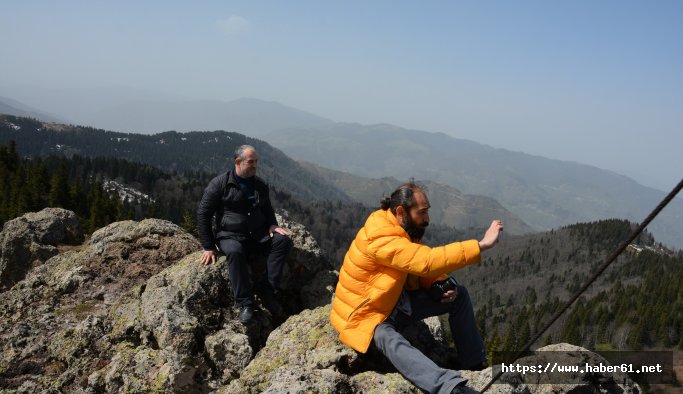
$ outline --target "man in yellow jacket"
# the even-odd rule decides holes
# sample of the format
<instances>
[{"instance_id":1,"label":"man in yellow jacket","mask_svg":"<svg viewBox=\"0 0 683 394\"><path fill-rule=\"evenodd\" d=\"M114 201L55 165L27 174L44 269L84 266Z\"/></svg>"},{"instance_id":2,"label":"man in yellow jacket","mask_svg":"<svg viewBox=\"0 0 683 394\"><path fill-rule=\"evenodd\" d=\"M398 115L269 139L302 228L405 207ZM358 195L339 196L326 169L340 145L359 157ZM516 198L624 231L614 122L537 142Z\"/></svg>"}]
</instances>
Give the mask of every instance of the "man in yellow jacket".
<instances>
[{"instance_id":1,"label":"man in yellow jacket","mask_svg":"<svg viewBox=\"0 0 683 394\"><path fill-rule=\"evenodd\" d=\"M373 212L357 234L346 255L341 269L330 316L331 324L339 333L340 341L364 354L373 342L377 349L387 357L400 373L418 387L430 393L456 393L466 381L458 371L441 368L409 343L396 328L435 315L448 314L450 327L457 347L459 360L464 369L480 369L486 362L485 349L475 321L472 305L465 287L459 286L441 293L440 299L435 299L429 290L435 282L444 283L448 273L480 261L480 252L494 246L503 227L501 220L494 220L481 241L471 240L433 248L419 244L429 221L429 203L426 193L413 182L399 186L390 197L383 199L381 209Z\"/></svg>"}]
</instances>

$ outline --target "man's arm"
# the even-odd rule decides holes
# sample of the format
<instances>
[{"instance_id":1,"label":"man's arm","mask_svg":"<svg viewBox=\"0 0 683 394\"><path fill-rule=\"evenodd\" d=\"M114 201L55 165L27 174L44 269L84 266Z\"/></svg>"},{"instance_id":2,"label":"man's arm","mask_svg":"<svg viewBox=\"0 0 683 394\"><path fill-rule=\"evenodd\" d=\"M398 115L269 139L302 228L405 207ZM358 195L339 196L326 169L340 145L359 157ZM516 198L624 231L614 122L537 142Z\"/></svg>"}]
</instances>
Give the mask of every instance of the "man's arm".
<instances>
[{"instance_id":1,"label":"man's arm","mask_svg":"<svg viewBox=\"0 0 683 394\"><path fill-rule=\"evenodd\" d=\"M414 243L402 236L390 236L382 237L370 242L368 249L376 258L379 263L410 273L423 277L433 277L454 271L468 265L480 262L480 252L494 246L503 227L502 221L494 220L481 241L471 240L460 242L456 242L439 247L432 248L425 245Z\"/></svg>"},{"instance_id":2,"label":"man's arm","mask_svg":"<svg viewBox=\"0 0 683 394\"><path fill-rule=\"evenodd\" d=\"M208 262L215 262L215 239L211 222L215 213L218 209L221 202L221 187L218 176L212 180L206 188L197 210L197 219L199 236L200 242L204 250L202 261L205 265Z\"/></svg>"}]
</instances>

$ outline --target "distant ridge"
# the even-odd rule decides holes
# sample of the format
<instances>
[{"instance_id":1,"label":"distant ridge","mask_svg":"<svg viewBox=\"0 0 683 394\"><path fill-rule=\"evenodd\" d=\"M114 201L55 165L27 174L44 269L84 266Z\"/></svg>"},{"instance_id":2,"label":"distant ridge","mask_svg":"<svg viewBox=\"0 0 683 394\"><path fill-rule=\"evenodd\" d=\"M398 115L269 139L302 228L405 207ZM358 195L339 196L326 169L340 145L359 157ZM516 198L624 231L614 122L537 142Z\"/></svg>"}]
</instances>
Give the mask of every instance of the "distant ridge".
<instances>
[{"instance_id":1,"label":"distant ridge","mask_svg":"<svg viewBox=\"0 0 683 394\"><path fill-rule=\"evenodd\" d=\"M474 194L492 197L531 226L538 229L548 229L578 222L615 218L639 221L665 196L664 192L643 186L628 177L595 167L572 162L565 162L492 147L471 141L454 138L444 134L407 129L385 124L368 126L351 123L336 123L322 128L292 128L275 132L264 137L293 158L309 161L325 167L366 177L395 177L401 179L413 177L419 180L431 180ZM683 249L683 228L679 224L683 217L683 200L679 198L649 227L661 242Z\"/></svg>"},{"instance_id":2,"label":"distant ridge","mask_svg":"<svg viewBox=\"0 0 683 394\"><path fill-rule=\"evenodd\" d=\"M182 132L200 130L228 130L250 135L260 136L284 127L320 127L333 123L330 120L271 101L266 101L250 98L241 98L233 101L210 100L156 101L149 100L129 101L105 108L85 119L86 123L102 128L148 134L171 130Z\"/></svg>"},{"instance_id":3,"label":"distant ridge","mask_svg":"<svg viewBox=\"0 0 683 394\"><path fill-rule=\"evenodd\" d=\"M526 234L535 232L535 230L492 198L478 195L465 194L449 186L427 180L417 182L426 188L430 201L430 217L433 223L440 224L460 229L474 228L479 229L488 227L493 219L503 219L505 223L505 230L507 234L516 235ZM324 177L349 196L371 208L377 208L381 195L388 195L399 185L407 181L408 179L400 180L390 177L376 179L366 178L339 171L327 169L305 161L303 165Z\"/></svg>"},{"instance_id":4,"label":"distant ridge","mask_svg":"<svg viewBox=\"0 0 683 394\"><path fill-rule=\"evenodd\" d=\"M67 121L57 116L26 105L18 101L5 97L0 96L0 114L5 114L17 116L33 118L49 122L54 122L67 123Z\"/></svg>"}]
</instances>

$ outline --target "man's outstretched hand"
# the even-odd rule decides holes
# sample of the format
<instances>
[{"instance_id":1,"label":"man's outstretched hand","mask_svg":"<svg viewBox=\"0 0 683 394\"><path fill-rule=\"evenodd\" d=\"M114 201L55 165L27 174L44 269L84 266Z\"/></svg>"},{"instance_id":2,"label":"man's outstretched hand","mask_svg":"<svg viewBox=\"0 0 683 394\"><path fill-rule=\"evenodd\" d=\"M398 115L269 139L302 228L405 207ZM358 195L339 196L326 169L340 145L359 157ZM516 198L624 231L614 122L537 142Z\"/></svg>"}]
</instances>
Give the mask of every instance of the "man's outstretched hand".
<instances>
[{"instance_id":1,"label":"man's outstretched hand","mask_svg":"<svg viewBox=\"0 0 683 394\"><path fill-rule=\"evenodd\" d=\"M205 250L202 255L201 259L201 263L205 265L208 265L212 264L216 262L216 255L215 251L207 251Z\"/></svg>"},{"instance_id":2,"label":"man's outstretched hand","mask_svg":"<svg viewBox=\"0 0 683 394\"><path fill-rule=\"evenodd\" d=\"M503 229L503 222L500 220L494 220L482 239L479 243L480 250L483 251L492 248L498 241L499 236Z\"/></svg>"}]
</instances>

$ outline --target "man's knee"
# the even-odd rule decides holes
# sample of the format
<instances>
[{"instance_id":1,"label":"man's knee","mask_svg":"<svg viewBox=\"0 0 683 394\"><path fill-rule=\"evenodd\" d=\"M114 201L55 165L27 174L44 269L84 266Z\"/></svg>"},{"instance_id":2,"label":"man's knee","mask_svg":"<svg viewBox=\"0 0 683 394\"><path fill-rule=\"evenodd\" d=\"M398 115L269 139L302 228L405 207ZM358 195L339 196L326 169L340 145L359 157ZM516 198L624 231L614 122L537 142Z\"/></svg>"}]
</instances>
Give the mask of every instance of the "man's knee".
<instances>
[{"instance_id":1,"label":"man's knee","mask_svg":"<svg viewBox=\"0 0 683 394\"><path fill-rule=\"evenodd\" d=\"M225 255L228 262L229 263L237 259L243 259L245 256L245 250L241 242L234 240L223 240L219 243L221 250Z\"/></svg>"},{"instance_id":2,"label":"man's knee","mask_svg":"<svg viewBox=\"0 0 683 394\"><path fill-rule=\"evenodd\" d=\"M373 341L376 347L383 353L385 353L386 348L391 347L390 343L396 340L401 334L397 332L395 327L391 324L387 322L383 322L376 327L374 333L373 337Z\"/></svg>"}]
</instances>

